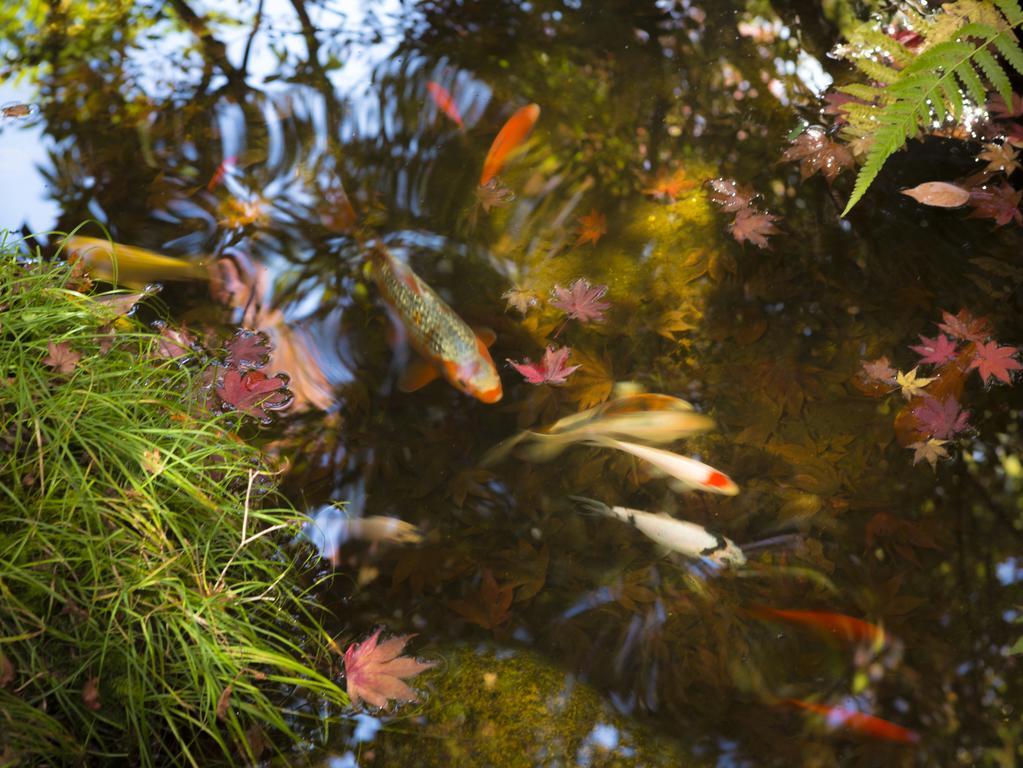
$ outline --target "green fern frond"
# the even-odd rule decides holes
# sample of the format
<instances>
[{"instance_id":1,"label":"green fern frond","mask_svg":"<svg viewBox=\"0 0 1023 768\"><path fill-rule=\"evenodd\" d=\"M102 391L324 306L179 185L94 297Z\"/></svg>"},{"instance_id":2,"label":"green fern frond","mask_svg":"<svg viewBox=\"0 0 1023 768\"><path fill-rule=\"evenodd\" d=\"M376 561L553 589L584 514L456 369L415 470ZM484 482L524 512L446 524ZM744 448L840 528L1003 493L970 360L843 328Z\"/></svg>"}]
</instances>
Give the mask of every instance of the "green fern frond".
<instances>
[{"instance_id":1,"label":"green fern frond","mask_svg":"<svg viewBox=\"0 0 1023 768\"><path fill-rule=\"evenodd\" d=\"M903 47L880 46L876 38L876 23L866 24L850 37L849 57L874 83L846 85L841 90L871 103L845 105L848 121L844 134L870 143L866 159L857 176L852 194L842 214L846 215L862 197L878 175L888 158L923 130L941 126L950 117L958 121L965 114L967 98L975 104L984 104L991 88L1008 103L1012 101L1012 89L1006 65L1023 75L1023 51L1014 31L1023 24L1023 13L1017 0L958 0L943 6L939 11L913 28L926 39L915 56ZM884 52L885 62L873 59L879 50Z\"/></svg>"}]
</instances>

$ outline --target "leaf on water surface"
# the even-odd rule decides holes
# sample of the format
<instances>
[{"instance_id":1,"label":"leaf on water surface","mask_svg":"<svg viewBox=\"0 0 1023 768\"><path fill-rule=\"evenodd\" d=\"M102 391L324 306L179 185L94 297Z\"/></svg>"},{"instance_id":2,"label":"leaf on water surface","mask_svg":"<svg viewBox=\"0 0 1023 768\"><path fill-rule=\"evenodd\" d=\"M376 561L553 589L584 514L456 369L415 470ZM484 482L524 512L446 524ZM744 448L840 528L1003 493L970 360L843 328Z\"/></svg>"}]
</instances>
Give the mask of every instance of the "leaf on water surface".
<instances>
[{"instance_id":1,"label":"leaf on water surface","mask_svg":"<svg viewBox=\"0 0 1023 768\"><path fill-rule=\"evenodd\" d=\"M43 364L52 367L57 373L64 374L68 374L74 371L82 356L81 352L74 351L67 342L48 342L48 355L42 360Z\"/></svg>"},{"instance_id":2,"label":"leaf on water surface","mask_svg":"<svg viewBox=\"0 0 1023 768\"><path fill-rule=\"evenodd\" d=\"M479 590L468 598L449 602L448 606L468 621L485 629L494 630L512 617L509 611L514 599L514 587L509 585L499 586L491 570L486 569L483 574Z\"/></svg>"},{"instance_id":3,"label":"leaf on water surface","mask_svg":"<svg viewBox=\"0 0 1023 768\"><path fill-rule=\"evenodd\" d=\"M527 289L519 288L512 288L502 294L502 298L506 300L506 310L515 309L522 315L527 314L528 310L539 305L540 299L539 295L535 292Z\"/></svg>"},{"instance_id":4,"label":"leaf on water surface","mask_svg":"<svg viewBox=\"0 0 1023 768\"><path fill-rule=\"evenodd\" d=\"M707 185L711 190L708 196L711 201L720 207L723 212L734 213L749 208L757 195L751 186L738 184L734 179L726 178L716 178L708 181Z\"/></svg>"},{"instance_id":5,"label":"leaf on water surface","mask_svg":"<svg viewBox=\"0 0 1023 768\"><path fill-rule=\"evenodd\" d=\"M814 174L820 172L830 185L842 170L853 167L855 163L852 153L846 146L830 139L820 127L811 127L794 140L791 147L783 153L782 159L786 161L799 161L801 179L805 180Z\"/></svg>"},{"instance_id":6,"label":"leaf on water surface","mask_svg":"<svg viewBox=\"0 0 1023 768\"><path fill-rule=\"evenodd\" d=\"M914 199L919 203L933 207L950 208L956 208L964 205L971 199L971 191L957 185L945 182L926 182L915 187L901 190L901 193Z\"/></svg>"},{"instance_id":7,"label":"leaf on water surface","mask_svg":"<svg viewBox=\"0 0 1023 768\"><path fill-rule=\"evenodd\" d=\"M913 414L920 428L926 433L941 440L948 440L969 427L969 412L960 410L959 402L952 396L942 400L935 397L927 397L921 405L913 409Z\"/></svg>"},{"instance_id":8,"label":"leaf on water surface","mask_svg":"<svg viewBox=\"0 0 1023 768\"><path fill-rule=\"evenodd\" d=\"M984 145L984 150L977 155L978 160L984 160L987 164L984 171L992 174L1000 172L1007 176L1021 169L1017 151L1008 143L998 144L990 143Z\"/></svg>"},{"instance_id":9,"label":"leaf on water surface","mask_svg":"<svg viewBox=\"0 0 1023 768\"><path fill-rule=\"evenodd\" d=\"M240 329L225 345L227 356L226 361L228 366L242 370L263 368L269 361L271 349L268 335L262 331Z\"/></svg>"},{"instance_id":10,"label":"leaf on water surface","mask_svg":"<svg viewBox=\"0 0 1023 768\"><path fill-rule=\"evenodd\" d=\"M946 311L942 312L943 322L938 324L938 328L951 336L965 341L982 342L990 335L990 322L984 317L974 317L967 309L962 309L955 316Z\"/></svg>"},{"instance_id":11,"label":"leaf on water surface","mask_svg":"<svg viewBox=\"0 0 1023 768\"><path fill-rule=\"evenodd\" d=\"M584 323L594 322L599 323L605 321L604 314L611 306L609 302L601 301L609 288L605 285L591 285L586 278L578 278L569 285L568 289L556 284L553 288L550 304L566 313L569 318L576 319Z\"/></svg>"},{"instance_id":12,"label":"leaf on water surface","mask_svg":"<svg viewBox=\"0 0 1023 768\"><path fill-rule=\"evenodd\" d=\"M936 469L937 459L949 457L947 449L943 447L948 441L935 438L930 439L910 444L906 447L914 451L913 464L916 465L921 461L925 460L931 465L932 469Z\"/></svg>"},{"instance_id":13,"label":"leaf on water surface","mask_svg":"<svg viewBox=\"0 0 1023 768\"><path fill-rule=\"evenodd\" d=\"M1018 209L1023 193L1003 182L997 186L988 185L971 190L969 203L973 209L967 218L988 218L994 220L996 226L1001 227L1013 221L1017 224L1023 224L1023 213Z\"/></svg>"},{"instance_id":14,"label":"leaf on water surface","mask_svg":"<svg viewBox=\"0 0 1023 768\"><path fill-rule=\"evenodd\" d=\"M101 305L103 309L108 311L114 319L124 316L129 316L141 301L159 292L160 286L154 285L141 292L133 293L110 293L92 297L94 301Z\"/></svg>"},{"instance_id":15,"label":"leaf on water surface","mask_svg":"<svg viewBox=\"0 0 1023 768\"><path fill-rule=\"evenodd\" d=\"M581 365L567 365L568 358L572 351L570 347L557 348L553 346L548 346L541 361L534 363L528 357L520 363L507 359L508 363L523 376L528 383L537 385L547 383L554 385L561 385L566 383L569 376L578 369Z\"/></svg>"},{"instance_id":16,"label":"leaf on water surface","mask_svg":"<svg viewBox=\"0 0 1023 768\"><path fill-rule=\"evenodd\" d=\"M908 400L924 394L923 388L936 379L917 376L918 367L914 367L909 373L896 372L896 385L901 388L903 396Z\"/></svg>"},{"instance_id":17,"label":"leaf on water surface","mask_svg":"<svg viewBox=\"0 0 1023 768\"><path fill-rule=\"evenodd\" d=\"M435 666L435 662L421 662L414 658L400 655L406 644L414 635L396 636L378 643L382 629L377 629L369 638L360 643L354 643L347 648L344 654L344 662L347 692L354 707L362 701L376 707L385 708L392 699L399 703L417 701L417 693L403 681Z\"/></svg>"},{"instance_id":18,"label":"leaf on water surface","mask_svg":"<svg viewBox=\"0 0 1023 768\"><path fill-rule=\"evenodd\" d=\"M170 359L174 359L193 354L192 346L197 342L194 336L184 329L176 329L161 323L157 326L159 333L156 350L157 356Z\"/></svg>"},{"instance_id":19,"label":"leaf on water surface","mask_svg":"<svg viewBox=\"0 0 1023 768\"><path fill-rule=\"evenodd\" d=\"M1015 92L1011 94L1011 104L1007 104L1003 97L999 94L994 95L987 105L987 109L992 116L999 119L1010 119L1023 116L1023 96Z\"/></svg>"},{"instance_id":20,"label":"leaf on water surface","mask_svg":"<svg viewBox=\"0 0 1023 768\"><path fill-rule=\"evenodd\" d=\"M604 402L610 397L614 387L614 377L610 359L606 352L600 357L577 349L573 357L580 362L581 369L568 388L568 394L578 405L581 411Z\"/></svg>"},{"instance_id":21,"label":"leaf on water surface","mask_svg":"<svg viewBox=\"0 0 1023 768\"><path fill-rule=\"evenodd\" d=\"M576 245L581 245L587 243L596 244L607 231L605 215L597 212L595 208L592 208L590 214L579 217L578 237L576 241Z\"/></svg>"},{"instance_id":22,"label":"leaf on water surface","mask_svg":"<svg viewBox=\"0 0 1023 768\"><path fill-rule=\"evenodd\" d=\"M1015 347L1007 347L998 346L998 341L992 341L988 343L976 342L973 360L969 363L969 370L977 369L985 385L992 378L1009 384L1013 383L1010 372L1023 369L1023 365L1014 357L1019 350Z\"/></svg>"},{"instance_id":23,"label":"leaf on water surface","mask_svg":"<svg viewBox=\"0 0 1023 768\"><path fill-rule=\"evenodd\" d=\"M287 389L287 379L280 374L269 378L260 371L247 371L243 373L235 368L227 370L216 390L217 394L225 404L240 412L266 422L270 417L268 411L282 410L292 402L292 395Z\"/></svg>"},{"instance_id":24,"label":"leaf on water surface","mask_svg":"<svg viewBox=\"0 0 1023 768\"><path fill-rule=\"evenodd\" d=\"M920 364L942 365L954 359L958 351L957 345L945 335L939 334L932 339L919 334L921 344L917 346L910 346L909 349L920 355Z\"/></svg>"},{"instance_id":25,"label":"leaf on water surface","mask_svg":"<svg viewBox=\"0 0 1023 768\"><path fill-rule=\"evenodd\" d=\"M765 250L770 248L767 238L772 235L779 234L780 230L773 224L780 218L772 214L760 212L754 209L743 209L737 213L735 219L729 227L729 232L738 243L749 242Z\"/></svg>"}]
</instances>

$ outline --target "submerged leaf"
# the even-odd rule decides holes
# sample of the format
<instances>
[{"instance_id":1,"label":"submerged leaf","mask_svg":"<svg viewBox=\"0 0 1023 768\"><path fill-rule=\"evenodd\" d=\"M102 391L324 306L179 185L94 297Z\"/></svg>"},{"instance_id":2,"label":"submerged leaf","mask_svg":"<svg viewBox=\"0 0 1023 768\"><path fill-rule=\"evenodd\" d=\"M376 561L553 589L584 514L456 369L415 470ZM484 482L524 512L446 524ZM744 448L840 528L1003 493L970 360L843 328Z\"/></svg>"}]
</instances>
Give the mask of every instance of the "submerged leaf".
<instances>
[{"instance_id":1,"label":"submerged leaf","mask_svg":"<svg viewBox=\"0 0 1023 768\"><path fill-rule=\"evenodd\" d=\"M580 225L578 229L578 237L575 245L581 245L587 243L596 244L607 231L605 215L597 212L594 207L588 215L582 216L578 219Z\"/></svg>"},{"instance_id":2,"label":"submerged leaf","mask_svg":"<svg viewBox=\"0 0 1023 768\"><path fill-rule=\"evenodd\" d=\"M556 284L552 290L551 305L565 312L569 317L584 323L593 322L599 323L604 321L604 313L611 307L609 303L601 300L608 290L606 285L591 285L586 278L577 278L567 289Z\"/></svg>"},{"instance_id":3,"label":"submerged leaf","mask_svg":"<svg viewBox=\"0 0 1023 768\"><path fill-rule=\"evenodd\" d=\"M490 569L484 571L479 590L467 599L451 601L448 606L467 620L485 629L493 630L510 619L509 610L514 599L515 587L511 585L499 586Z\"/></svg>"}]
</instances>

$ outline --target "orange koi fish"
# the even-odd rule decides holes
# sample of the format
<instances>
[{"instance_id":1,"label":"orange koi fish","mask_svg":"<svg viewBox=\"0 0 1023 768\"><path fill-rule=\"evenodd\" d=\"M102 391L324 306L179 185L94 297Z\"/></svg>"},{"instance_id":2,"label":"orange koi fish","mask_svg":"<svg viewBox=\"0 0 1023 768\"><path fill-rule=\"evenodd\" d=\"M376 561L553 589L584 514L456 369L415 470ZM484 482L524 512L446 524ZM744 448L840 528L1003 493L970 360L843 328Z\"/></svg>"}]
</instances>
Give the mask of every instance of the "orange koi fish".
<instances>
[{"instance_id":1,"label":"orange koi fish","mask_svg":"<svg viewBox=\"0 0 1023 768\"><path fill-rule=\"evenodd\" d=\"M534 126L540 114L540 107L534 103L518 109L506 122L494 140L485 159L479 184L483 187L496 177L503 167L510 154L527 138Z\"/></svg>"},{"instance_id":2,"label":"orange koi fish","mask_svg":"<svg viewBox=\"0 0 1023 768\"><path fill-rule=\"evenodd\" d=\"M879 648L887 644L890 639L882 628L868 622L842 614L825 612L778 609L756 605L746 609L748 613L758 618L768 620L782 620L807 627L826 635L853 644L864 644Z\"/></svg>"},{"instance_id":3,"label":"orange koi fish","mask_svg":"<svg viewBox=\"0 0 1023 768\"><path fill-rule=\"evenodd\" d=\"M814 713L824 718L826 725L833 730L842 730L880 740L909 744L918 743L920 739L920 733L883 719L858 711L836 706L830 706L794 699L785 699L779 703Z\"/></svg>"},{"instance_id":4,"label":"orange koi fish","mask_svg":"<svg viewBox=\"0 0 1023 768\"><path fill-rule=\"evenodd\" d=\"M441 85L434 81L429 81L426 86L433 100L439 109L443 111L460 129L464 130L464 123L453 98L449 92Z\"/></svg>"},{"instance_id":5,"label":"orange koi fish","mask_svg":"<svg viewBox=\"0 0 1023 768\"><path fill-rule=\"evenodd\" d=\"M237 157L233 155L225 158L218 166L207 185L207 190L211 192L220 185L226 175L233 170L237 162Z\"/></svg>"},{"instance_id":6,"label":"orange koi fish","mask_svg":"<svg viewBox=\"0 0 1023 768\"><path fill-rule=\"evenodd\" d=\"M372 276L383 298L405 330L410 345L423 359L410 363L399 383L401 391L415 391L441 375L457 389L486 403L494 403L501 399L503 393L500 379L487 347L493 340L493 331L474 332L437 293L423 281L406 265L396 259L379 244L370 251Z\"/></svg>"}]
</instances>

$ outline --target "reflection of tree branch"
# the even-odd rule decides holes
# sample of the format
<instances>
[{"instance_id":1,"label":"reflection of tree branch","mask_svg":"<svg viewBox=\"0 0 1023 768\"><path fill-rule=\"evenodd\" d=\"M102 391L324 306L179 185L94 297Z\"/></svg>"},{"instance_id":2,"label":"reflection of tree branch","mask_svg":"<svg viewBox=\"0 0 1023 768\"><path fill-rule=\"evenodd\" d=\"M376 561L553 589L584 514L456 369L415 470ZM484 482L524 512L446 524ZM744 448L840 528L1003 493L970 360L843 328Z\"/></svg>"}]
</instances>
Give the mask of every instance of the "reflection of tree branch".
<instances>
[{"instance_id":1,"label":"reflection of tree branch","mask_svg":"<svg viewBox=\"0 0 1023 768\"><path fill-rule=\"evenodd\" d=\"M241 67L242 72L247 72L248 64L252 45L255 37L260 29L264 5L264 0L259 0L252 30L247 40L243 56Z\"/></svg>"},{"instance_id":2,"label":"reflection of tree branch","mask_svg":"<svg viewBox=\"0 0 1023 768\"><path fill-rule=\"evenodd\" d=\"M198 38L207 57L214 62L231 83L235 85L244 85L244 73L233 66L227 58L225 45L212 35L204 18L195 13L185 0L170 0L170 4L181 19Z\"/></svg>"}]
</instances>

